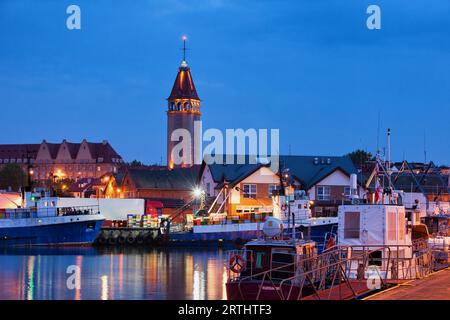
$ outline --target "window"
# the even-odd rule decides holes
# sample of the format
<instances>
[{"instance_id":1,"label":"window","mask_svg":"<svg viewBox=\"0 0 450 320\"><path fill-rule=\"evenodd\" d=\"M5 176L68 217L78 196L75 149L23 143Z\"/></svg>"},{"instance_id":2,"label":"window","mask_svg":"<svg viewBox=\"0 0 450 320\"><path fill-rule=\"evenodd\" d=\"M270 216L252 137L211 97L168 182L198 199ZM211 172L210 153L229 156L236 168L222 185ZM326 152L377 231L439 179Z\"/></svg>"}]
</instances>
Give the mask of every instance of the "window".
<instances>
[{"instance_id":1,"label":"window","mask_svg":"<svg viewBox=\"0 0 450 320\"><path fill-rule=\"evenodd\" d=\"M351 188L349 187L344 187L344 196L351 196Z\"/></svg>"},{"instance_id":2,"label":"window","mask_svg":"<svg viewBox=\"0 0 450 320\"><path fill-rule=\"evenodd\" d=\"M268 193L269 198L271 198L274 192L274 191L278 190L278 185L274 184L270 184L272 185L269 185L268 191L269 195Z\"/></svg>"},{"instance_id":3,"label":"window","mask_svg":"<svg viewBox=\"0 0 450 320\"><path fill-rule=\"evenodd\" d=\"M344 226L344 238L347 239L359 239L360 221L360 213L358 212L347 212L345 213Z\"/></svg>"},{"instance_id":4,"label":"window","mask_svg":"<svg viewBox=\"0 0 450 320\"><path fill-rule=\"evenodd\" d=\"M243 191L242 189L243 194L243 198L251 198L255 199L257 191L256 184L244 184L243 187Z\"/></svg>"},{"instance_id":5,"label":"window","mask_svg":"<svg viewBox=\"0 0 450 320\"><path fill-rule=\"evenodd\" d=\"M331 196L331 188L328 186L318 186L317 189L317 200L330 200Z\"/></svg>"}]
</instances>

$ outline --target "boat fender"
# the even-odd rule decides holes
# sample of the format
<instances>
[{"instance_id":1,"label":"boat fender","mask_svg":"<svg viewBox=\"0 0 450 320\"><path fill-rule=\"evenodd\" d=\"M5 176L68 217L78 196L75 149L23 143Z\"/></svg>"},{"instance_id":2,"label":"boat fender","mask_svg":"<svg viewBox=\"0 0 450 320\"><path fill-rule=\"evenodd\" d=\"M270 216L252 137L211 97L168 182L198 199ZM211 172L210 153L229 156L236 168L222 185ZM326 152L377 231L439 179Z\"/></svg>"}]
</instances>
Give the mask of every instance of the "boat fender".
<instances>
[{"instance_id":1,"label":"boat fender","mask_svg":"<svg viewBox=\"0 0 450 320\"><path fill-rule=\"evenodd\" d=\"M145 240L143 235L141 234L139 234L136 238L136 243L140 245L144 244Z\"/></svg>"},{"instance_id":2,"label":"boat fender","mask_svg":"<svg viewBox=\"0 0 450 320\"><path fill-rule=\"evenodd\" d=\"M241 256L236 254L231 257L229 263L229 268L232 272L236 273L240 273L245 270L246 266L246 262L244 258Z\"/></svg>"},{"instance_id":3,"label":"boat fender","mask_svg":"<svg viewBox=\"0 0 450 320\"><path fill-rule=\"evenodd\" d=\"M117 242L122 245L125 244L126 240L126 238L122 235L121 235L117 238Z\"/></svg>"},{"instance_id":4,"label":"boat fender","mask_svg":"<svg viewBox=\"0 0 450 320\"><path fill-rule=\"evenodd\" d=\"M334 237L331 236L327 241L326 244L326 249L328 250L334 247L335 245L335 241Z\"/></svg>"},{"instance_id":5,"label":"boat fender","mask_svg":"<svg viewBox=\"0 0 450 320\"><path fill-rule=\"evenodd\" d=\"M102 233L97 239L97 243L103 245L105 245L107 242L107 238L105 238L105 237Z\"/></svg>"},{"instance_id":6,"label":"boat fender","mask_svg":"<svg viewBox=\"0 0 450 320\"><path fill-rule=\"evenodd\" d=\"M128 236L126 240L128 244L134 244L135 240L136 240L134 236L133 235L129 235L131 236Z\"/></svg>"}]
</instances>

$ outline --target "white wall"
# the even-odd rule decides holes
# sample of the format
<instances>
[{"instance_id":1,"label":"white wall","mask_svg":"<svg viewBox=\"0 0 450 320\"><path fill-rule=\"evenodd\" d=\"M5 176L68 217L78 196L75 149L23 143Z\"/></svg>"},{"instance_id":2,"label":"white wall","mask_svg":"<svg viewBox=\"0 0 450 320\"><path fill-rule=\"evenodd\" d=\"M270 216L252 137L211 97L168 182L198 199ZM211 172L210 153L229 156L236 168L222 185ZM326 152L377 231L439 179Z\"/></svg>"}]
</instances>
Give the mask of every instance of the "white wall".
<instances>
[{"instance_id":1,"label":"white wall","mask_svg":"<svg viewBox=\"0 0 450 320\"><path fill-rule=\"evenodd\" d=\"M330 175L317 183L311 188L308 191L309 198L314 201L315 199L316 201L316 186L350 186L350 177L348 176L340 170L337 170Z\"/></svg>"},{"instance_id":2,"label":"white wall","mask_svg":"<svg viewBox=\"0 0 450 320\"><path fill-rule=\"evenodd\" d=\"M57 198L57 206L60 207L83 206L95 206L99 205L100 213L108 220L126 220L128 214L137 214L142 215L145 211L145 199L104 199L76 198Z\"/></svg>"}]
</instances>

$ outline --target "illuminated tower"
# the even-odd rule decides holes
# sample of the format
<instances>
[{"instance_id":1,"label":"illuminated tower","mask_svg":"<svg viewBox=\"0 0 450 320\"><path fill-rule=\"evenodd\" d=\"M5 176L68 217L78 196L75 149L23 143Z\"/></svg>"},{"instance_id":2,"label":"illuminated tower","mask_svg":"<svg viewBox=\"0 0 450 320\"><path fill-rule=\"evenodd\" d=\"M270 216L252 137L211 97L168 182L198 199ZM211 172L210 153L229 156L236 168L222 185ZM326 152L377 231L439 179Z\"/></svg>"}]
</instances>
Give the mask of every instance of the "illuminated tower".
<instances>
[{"instance_id":1,"label":"illuminated tower","mask_svg":"<svg viewBox=\"0 0 450 320\"><path fill-rule=\"evenodd\" d=\"M178 167L191 167L194 163L194 122L199 121L201 116L200 109L200 99L197 94L191 74L190 69L186 61L186 37L183 37L183 59L180 66L171 92L168 98L167 125L167 164L170 169ZM189 132L191 138L190 143L191 159L187 158L181 151L180 155L183 160L182 163L177 165L172 157L172 151L179 142L175 141L171 141L171 136L173 131L180 128L185 129Z\"/></svg>"}]
</instances>

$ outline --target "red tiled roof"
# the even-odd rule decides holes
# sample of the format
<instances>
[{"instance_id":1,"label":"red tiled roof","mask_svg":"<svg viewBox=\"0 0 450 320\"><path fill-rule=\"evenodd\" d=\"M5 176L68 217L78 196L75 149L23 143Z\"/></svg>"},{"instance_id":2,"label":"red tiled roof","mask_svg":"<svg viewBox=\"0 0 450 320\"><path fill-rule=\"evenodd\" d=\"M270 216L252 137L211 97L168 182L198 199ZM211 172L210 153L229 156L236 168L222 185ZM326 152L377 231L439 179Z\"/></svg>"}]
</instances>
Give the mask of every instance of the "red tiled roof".
<instances>
[{"instance_id":1,"label":"red tiled roof","mask_svg":"<svg viewBox=\"0 0 450 320\"><path fill-rule=\"evenodd\" d=\"M60 144L52 143L46 143L47 146L49 150L50 154L53 160L54 159L57 157L58 151L60 147Z\"/></svg>"},{"instance_id":2,"label":"red tiled roof","mask_svg":"<svg viewBox=\"0 0 450 320\"><path fill-rule=\"evenodd\" d=\"M179 99L193 99L200 100L196 91L196 90L189 67L187 66L180 66L179 70L176 78L170 95L168 100Z\"/></svg>"},{"instance_id":3,"label":"red tiled roof","mask_svg":"<svg viewBox=\"0 0 450 320\"><path fill-rule=\"evenodd\" d=\"M89 143L88 141L88 146L92 157L96 159L97 158L103 158L103 162L112 162L112 158L121 158L108 142L98 143Z\"/></svg>"},{"instance_id":4,"label":"red tiled roof","mask_svg":"<svg viewBox=\"0 0 450 320\"><path fill-rule=\"evenodd\" d=\"M40 144L5 144L0 146L0 159L26 159L27 155L33 159L37 157L36 156L40 146Z\"/></svg>"},{"instance_id":5,"label":"red tiled roof","mask_svg":"<svg viewBox=\"0 0 450 320\"><path fill-rule=\"evenodd\" d=\"M40 148L41 144L4 144L0 146L0 159L26 159L28 153L28 156L35 160ZM107 141L99 143L94 143L88 142L88 147L93 159L103 158L103 162L108 163L112 162L112 158L121 159L122 158ZM62 143L49 143L44 141L52 158L56 159L57 155ZM71 157L75 159L82 143L71 143L66 141Z\"/></svg>"}]
</instances>

